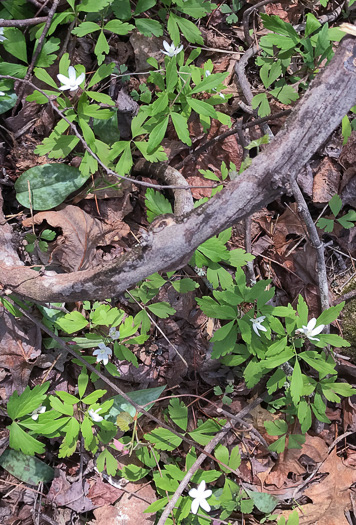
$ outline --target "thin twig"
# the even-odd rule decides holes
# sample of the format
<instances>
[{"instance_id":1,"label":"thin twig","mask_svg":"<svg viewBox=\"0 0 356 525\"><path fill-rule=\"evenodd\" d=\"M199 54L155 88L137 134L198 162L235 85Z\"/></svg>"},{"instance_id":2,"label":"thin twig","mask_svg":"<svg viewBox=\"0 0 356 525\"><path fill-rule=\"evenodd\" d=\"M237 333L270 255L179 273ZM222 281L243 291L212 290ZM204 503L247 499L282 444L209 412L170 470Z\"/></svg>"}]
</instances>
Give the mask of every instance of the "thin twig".
<instances>
[{"instance_id":1,"label":"thin twig","mask_svg":"<svg viewBox=\"0 0 356 525\"><path fill-rule=\"evenodd\" d=\"M47 16L45 17L35 17L30 19L14 20L10 20L0 19L0 27L15 27L19 28L22 27L26 27L30 25L35 25L39 24L44 23L47 21Z\"/></svg>"},{"instance_id":2,"label":"thin twig","mask_svg":"<svg viewBox=\"0 0 356 525\"><path fill-rule=\"evenodd\" d=\"M104 170L109 175L126 180L135 184L147 187L159 189L174 189L189 190L193 188L215 188L217 185L207 186L191 186L157 185L134 179L119 174L108 168L92 150L78 131L76 126L59 110L50 97L44 91L28 80L22 79L8 75L0 75L0 78L12 80L25 83L32 87L47 98L48 102L54 111L56 113L68 124L75 135L79 140L85 149L97 162Z\"/></svg>"},{"instance_id":3,"label":"thin twig","mask_svg":"<svg viewBox=\"0 0 356 525\"><path fill-rule=\"evenodd\" d=\"M140 405L133 400L122 390L108 378L99 370L89 363L78 353L65 343L53 332L35 317L16 303L9 297L5 299L48 335L57 342L62 349L69 354L82 363L88 370L96 375L114 391L119 394L129 403L135 408L137 412L143 414L150 419L158 424L159 426L168 430L185 442L194 447L201 452L203 452L203 450L197 443L178 432L146 410ZM217 459L212 455L207 454L209 457L233 473L235 472L232 468ZM240 412L245 415L254 408L254 401Z\"/></svg>"},{"instance_id":4,"label":"thin twig","mask_svg":"<svg viewBox=\"0 0 356 525\"><path fill-rule=\"evenodd\" d=\"M249 22L250 16L252 12L257 10L267 4L276 2L278 0L264 0L249 8L244 12L242 21L245 39L247 45L250 46L253 44L253 40L249 33Z\"/></svg>"},{"instance_id":5,"label":"thin twig","mask_svg":"<svg viewBox=\"0 0 356 525\"><path fill-rule=\"evenodd\" d=\"M33 4L38 10L36 14L37 14L42 11L44 11L44 13L48 14L49 10L47 6L44 4L42 4L36 0L26 0L29 2Z\"/></svg>"},{"instance_id":6,"label":"thin twig","mask_svg":"<svg viewBox=\"0 0 356 525\"><path fill-rule=\"evenodd\" d=\"M323 311L329 308L329 292L327 274L324 253L324 245L320 239L315 225L303 195L294 176L290 178L291 189L298 206L298 210L305 223L309 236L311 244L316 251L317 259L317 274L321 305L322 312Z\"/></svg>"},{"instance_id":7,"label":"thin twig","mask_svg":"<svg viewBox=\"0 0 356 525\"><path fill-rule=\"evenodd\" d=\"M188 364L184 358L180 353L176 347L168 338L162 330L149 313L144 306L143 307L127 289L126 292L135 302L141 309L142 310L146 312L146 314L154 325L155 325L157 329L168 343L174 350L178 356L187 368L188 368Z\"/></svg>"},{"instance_id":8,"label":"thin twig","mask_svg":"<svg viewBox=\"0 0 356 525\"><path fill-rule=\"evenodd\" d=\"M193 475L199 468L205 459L206 459L207 455L211 453L224 437L228 431L232 429L232 422L227 422L220 432L205 446L204 450L197 459L187 472L176 491L167 505L158 522L157 525L164 525L179 498L185 489Z\"/></svg>"},{"instance_id":9,"label":"thin twig","mask_svg":"<svg viewBox=\"0 0 356 525\"><path fill-rule=\"evenodd\" d=\"M190 161L192 160L204 152L210 147L230 136L238 133L239 129L237 123L232 129L223 133L218 136L213 138L204 144L193 151L178 164L174 167L179 170ZM259 118L241 125L243 130L257 126L266 122L272 121L290 114L292 110L284 110L269 116Z\"/></svg>"},{"instance_id":10,"label":"thin twig","mask_svg":"<svg viewBox=\"0 0 356 525\"><path fill-rule=\"evenodd\" d=\"M49 29L60 0L53 0L52 6L48 14L46 22L42 32L38 40L37 46L34 52L32 57L31 62L28 68L24 79L25 81L29 79L35 66L37 60L41 52ZM25 84L23 83L19 91L17 101L13 109L12 114L14 115L18 107L22 100L25 88Z\"/></svg>"},{"instance_id":11,"label":"thin twig","mask_svg":"<svg viewBox=\"0 0 356 525\"><path fill-rule=\"evenodd\" d=\"M211 458L211 453L224 437L229 430L233 429L233 425L231 422L227 422L221 430L205 447L201 454L187 472L186 474L172 498L167 505L158 522L157 525L164 525L165 522L173 508L194 474L206 458L207 456ZM258 398L245 408L241 410L239 419L245 417L254 408L260 404L263 398Z\"/></svg>"},{"instance_id":12,"label":"thin twig","mask_svg":"<svg viewBox=\"0 0 356 525\"><path fill-rule=\"evenodd\" d=\"M249 82L247 78L245 70L247 66L249 59L253 57L257 53L259 49L259 45L254 45L247 50L240 60L236 62L234 67L239 83L247 102L249 106L252 106L253 93ZM271 139L275 138L268 124L263 123L260 127L263 133L268 135ZM256 117L258 115L256 110L253 111Z\"/></svg>"}]
</instances>

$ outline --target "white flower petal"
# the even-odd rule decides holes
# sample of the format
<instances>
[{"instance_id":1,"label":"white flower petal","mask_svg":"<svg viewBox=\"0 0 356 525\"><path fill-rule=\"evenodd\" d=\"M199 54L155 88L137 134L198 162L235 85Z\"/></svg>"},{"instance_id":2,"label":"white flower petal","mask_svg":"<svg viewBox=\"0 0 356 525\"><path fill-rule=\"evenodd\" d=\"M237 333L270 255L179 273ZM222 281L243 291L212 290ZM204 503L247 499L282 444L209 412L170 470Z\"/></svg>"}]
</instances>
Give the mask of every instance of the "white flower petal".
<instances>
[{"instance_id":1,"label":"white flower petal","mask_svg":"<svg viewBox=\"0 0 356 525\"><path fill-rule=\"evenodd\" d=\"M85 74L83 71L76 80L76 82L78 85L79 86L85 79Z\"/></svg>"},{"instance_id":2,"label":"white flower petal","mask_svg":"<svg viewBox=\"0 0 356 525\"><path fill-rule=\"evenodd\" d=\"M313 330L315 326L317 321L316 318L312 318L308 323L307 325L307 329L311 331Z\"/></svg>"},{"instance_id":3,"label":"white flower petal","mask_svg":"<svg viewBox=\"0 0 356 525\"><path fill-rule=\"evenodd\" d=\"M197 513L199 506L200 500L198 499L194 499L192 502L191 507L191 511L193 514L197 514Z\"/></svg>"},{"instance_id":4,"label":"white flower petal","mask_svg":"<svg viewBox=\"0 0 356 525\"><path fill-rule=\"evenodd\" d=\"M70 80L71 81L75 81L76 79L76 72L74 67L73 66L69 66L68 71L68 76Z\"/></svg>"},{"instance_id":5,"label":"white flower petal","mask_svg":"<svg viewBox=\"0 0 356 525\"><path fill-rule=\"evenodd\" d=\"M209 490L205 490L202 496L203 496L204 500L205 499L209 498L212 494L212 490L208 489Z\"/></svg>"},{"instance_id":6,"label":"white flower petal","mask_svg":"<svg viewBox=\"0 0 356 525\"><path fill-rule=\"evenodd\" d=\"M198 487L198 491L201 495L205 490L206 488L206 484L205 480L202 480L199 485Z\"/></svg>"},{"instance_id":7,"label":"white flower petal","mask_svg":"<svg viewBox=\"0 0 356 525\"><path fill-rule=\"evenodd\" d=\"M57 79L64 84L67 84L68 82L68 78L61 74L57 74Z\"/></svg>"},{"instance_id":8,"label":"white flower petal","mask_svg":"<svg viewBox=\"0 0 356 525\"><path fill-rule=\"evenodd\" d=\"M319 325L319 326L313 329L312 332L312 336L317 335L322 332L323 328L324 330L325 325Z\"/></svg>"},{"instance_id":9,"label":"white flower petal","mask_svg":"<svg viewBox=\"0 0 356 525\"><path fill-rule=\"evenodd\" d=\"M210 506L205 499L201 499L200 502L200 507L207 512L210 512L211 508Z\"/></svg>"},{"instance_id":10,"label":"white flower petal","mask_svg":"<svg viewBox=\"0 0 356 525\"><path fill-rule=\"evenodd\" d=\"M194 499L198 497L199 493L198 495L198 492L196 488L194 488L190 490L188 494L189 494L190 497L194 498Z\"/></svg>"},{"instance_id":11,"label":"white flower petal","mask_svg":"<svg viewBox=\"0 0 356 525\"><path fill-rule=\"evenodd\" d=\"M167 52L170 52L171 51L171 47L168 43L168 42L164 40L163 42L163 46Z\"/></svg>"}]
</instances>

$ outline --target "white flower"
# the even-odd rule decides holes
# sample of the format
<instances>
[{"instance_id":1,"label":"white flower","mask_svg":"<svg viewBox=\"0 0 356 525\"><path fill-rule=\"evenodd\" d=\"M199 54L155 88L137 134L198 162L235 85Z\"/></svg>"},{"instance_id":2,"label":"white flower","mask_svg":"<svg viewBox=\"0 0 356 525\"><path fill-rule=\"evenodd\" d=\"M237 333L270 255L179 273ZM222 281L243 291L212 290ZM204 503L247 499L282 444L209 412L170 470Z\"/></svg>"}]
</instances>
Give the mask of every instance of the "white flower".
<instances>
[{"instance_id":1,"label":"white flower","mask_svg":"<svg viewBox=\"0 0 356 525\"><path fill-rule=\"evenodd\" d=\"M319 338L313 337L316 335L320 334L324 328L326 326L324 325L319 325L319 326L315 328L316 322L317 322L316 318L312 318L308 323L307 326L302 325L302 328L296 330L296 332L302 333L310 340L315 341L319 341Z\"/></svg>"},{"instance_id":2,"label":"white flower","mask_svg":"<svg viewBox=\"0 0 356 525\"><path fill-rule=\"evenodd\" d=\"M206 70L205 73L205 77L207 77L211 75L211 72L208 70Z\"/></svg>"},{"instance_id":3,"label":"white flower","mask_svg":"<svg viewBox=\"0 0 356 525\"><path fill-rule=\"evenodd\" d=\"M1 91L0 92L0 96L4 96L5 94L5 92Z\"/></svg>"},{"instance_id":4,"label":"white flower","mask_svg":"<svg viewBox=\"0 0 356 525\"><path fill-rule=\"evenodd\" d=\"M170 57L176 56L177 55L182 51L183 47L183 45L180 45L180 46L176 48L174 44L169 45L168 42L164 41L163 42L163 47L165 48L165 52L164 50L161 50L161 52Z\"/></svg>"},{"instance_id":5,"label":"white flower","mask_svg":"<svg viewBox=\"0 0 356 525\"><path fill-rule=\"evenodd\" d=\"M4 27L0 27L0 43L4 42L6 40L8 39L4 36Z\"/></svg>"},{"instance_id":6,"label":"white flower","mask_svg":"<svg viewBox=\"0 0 356 525\"><path fill-rule=\"evenodd\" d=\"M76 72L73 66L69 66L68 71L68 77L63 76L65 75L59 74L57 76L58 80L63 84L59 89L62 90L66 90L75 91L79 88L80 84L84 81L85 77L85 72L81 73L77 78L76 76Z\"/></svg>"},{"instance_id":7,"label":"white flower","mask_svg":"<svg viewBox=\"0 0 356 525\"><path fill-rule=\"evenodd\" d=\"M119 339L120 335L120 333L119 331L114 328L116 327L111 327L109 330L109 336L112 340L116 340Z\"/></svg>"},{"instance_id":8,"label":"white flower","mask_svg":"<svg viewBox=\"0 0 356 525\"><path fill-rule=\"evenodd\" d=\"M44 413L46 411L46 407L44 406L40 406L32 412L31 418L35 421L38 419L39 415L40 414Z\"/></svg>"},{"instance_id":9,"label":"white flower","mask_svg":"<svg viewBox=\"0 0 356 525\"><path fill-rule=\"evenodd\" d=\"M112 350L103 343L98 344L98 349L96 349L93 353L93 355L96 355L96 361L98 364L101 360L105 366L106 365L107 365L109 360L109 356L113 355L112 354Z\"/></svg>"},{"instance_id":10,"label":"white flower","mask_svg":"<svg viewBox=\"0 0 356 525\"><path fill-rule=\"evenodd\" d=\"M224 99L225 99L225 97L223 93L219 93L219 96Z\"/></svg>"},{"instance_id":11,"label":"white flower","mask_svg":"<svg viewBox=\"0 0 356 525\"><path fill-rule=\"evenodd\" d=\"M255 319L250 319L250 320L253 324L253 329L257 336L260 336L259 331L260 330L264 332L267 332L267 330L261 323L264 321L265 317L266 316L261 316Z\"/></svg>"},{"instance_id":12,"label":"white flower","mask_svg":"<svg viewBox=\"0 0 356 525\"><path fill-rule=\"evenodd\" d=\"M189 496L194 498L191 505L191 511L193 514L197 514L199 506L208 513L211 509L209 504L207 503L206 499L212 495L212 490L205 490L206 484L204 480L202 480L197 489L194 488L189 491Z\"/></svg>"},{"instance_id":13,"label":"white flower","mask_svg":"<svg viewBox=\"0 0 356 525\"><path fill-rule=\"evenodd\" d=\"M100 407L96 410L90 409L88 412L89 415L94 422L100 422L104 419L97 413L102 410L101 409Z\"/></svg>"}]
</instances>

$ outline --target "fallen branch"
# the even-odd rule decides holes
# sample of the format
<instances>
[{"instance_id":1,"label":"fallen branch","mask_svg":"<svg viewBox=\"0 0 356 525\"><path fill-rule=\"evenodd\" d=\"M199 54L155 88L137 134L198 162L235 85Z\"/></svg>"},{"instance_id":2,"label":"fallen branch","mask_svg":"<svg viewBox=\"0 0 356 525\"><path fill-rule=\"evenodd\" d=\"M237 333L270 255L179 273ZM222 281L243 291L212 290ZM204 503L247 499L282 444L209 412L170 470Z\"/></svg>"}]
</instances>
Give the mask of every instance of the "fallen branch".
<instances>
[{"instance_id":1,"label":"fallen branch","mask_svg":"<svg viewBox=\"0 0 356 525\"><path fill-rule=\"evenodd\" d=\"M1 272L0 280L7 293L14 292L27 299L39 302L69 302L88 299L103 299L117 295L148 276L158 271L178 269L186 263L194 251L201 243L270 203L278 196L290 190L290 178L297 174L340 123L343 117L356 102L356 40L352 37L345 37L329 65L312 83L309 89L286 122L284 129L277 134L274 141L259 155L255 158L249 168L206 203L183 217L177 217L161 229L151 228L143 246L136 247L122 257L92 269L68 274L39 273L27 267L7 265L3 260L0 266Z\"/></svg>"}]
</instances>

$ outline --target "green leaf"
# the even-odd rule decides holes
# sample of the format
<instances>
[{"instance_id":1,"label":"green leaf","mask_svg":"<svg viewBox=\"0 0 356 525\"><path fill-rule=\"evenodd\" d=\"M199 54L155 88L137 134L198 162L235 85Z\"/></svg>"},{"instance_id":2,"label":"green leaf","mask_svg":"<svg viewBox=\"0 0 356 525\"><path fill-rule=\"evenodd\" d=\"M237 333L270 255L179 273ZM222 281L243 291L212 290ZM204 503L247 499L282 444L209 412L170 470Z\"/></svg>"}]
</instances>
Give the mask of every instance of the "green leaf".
<instances>
[{"instance_id":1,"label":"green leaf","mask_svg":"<svg viewBox=\"0 0 356 525\"><path fill-rule=\"evenodd\" d=\"M278 419L274 421L265 421L264 424L265 428L269 435L274 436L280 436L286 434L288 431L288 425L285 420L280 419Z\"/></svg>"},{"instance_id":2,"label":"green leaf","mask_svg":"<svg viewBox=\"0 0 356 525\"><path fill-rule=\"evenodd\" d=\"M188 434L192 439L198 443L203 446L207 445L216 434L218 432L221 430L221 426L217 422L213 420L208 420L198 426L199 427Z\"/></svg>"},{"instance_id":3,"label":"green leaf","mask_svg":"<svg viewBox=\"0 0 356 525\"><path fill-rule=\"evenodd\" d=\"M96 44L94 49L94 53L96 54L98 62L101 65L104 59L104 55L109 53L110 49L108 42L104 34L103 30L101 30L97 39Z\"/></svg>"},{"instance_id":4,"label":"green leaf","mask_svg":"<svg viewBox=\"0 0 356 525\"><path fill-rule=\"evenodd\" d=\"M317 226L320 228L325 230L325 232L330 233L333 231L335 221L330 219L322 218L320 218L317 223Z\"/></svg>"},{"instance_id":5,"label":"green leaf","mask_svg":"<svg viewBox=\"0 0 356 525\"><path fill-rule=\"evenodd\" d=\"M138 404L141 405L145 405L145 410L148 411L153 405L154 401L156 401L159 397L165 388L165 386L160 387L152 388L128 392L128 397ZM117 417L119 413L124 412L128 412L133 418L136 414L136 409L127 401L120 395L113 397L114 401L113 405L108 413L104 416L107 420L115 422ZM148 403L152 403L150 405L146 405Z\"/></svg>"},{"instance_id":6,"label":"green leaf","mask_svg":"<svg viewBox=\"0 0 356 525\"><path fill-rule=\"evenodd\" d=\"M270 91L271 94L278 99L281 103L289 105L292 101L296 101L299 97L298 93L295 90L292 86L285 84Z\"/></svg>"},{"instance_id":7,"label":"green leaf","mask_svg":"<svg viewBox=\"0 0 356 525\"><path fill-rule=\"evenodd\" d=\"M297 434L290 434L288 438L288 449L301 449L303 444L305 443L306 439L305 435Z\"/></svg>"},{"instance_id":8,"label":"green leaf","mask_svg":"<svg viewBox=\"0 0 356 525\"><path fill-rule=\"evenodd\" d=\"M349 210L345 215L337 219L337 220L345 229L349 229L353 227L356 220L356 211L354 210Z\"/></svg>"},{"instance_id":9,"label":"green leaf","mask_svg":"<svg viewBox=\"0 0 356 525\"><path fill-rule=\"evenodd\" d=\"M58 412L72 417L74 412L73 405L65 403L63 403L57 398L53 396L50 396L49 400L50 400L51 407Z\"/></svg>"},{"instance_id":10,"label":"green leaf","mask_svg":"<svg viewBox=\"0 0 356 525\"><path fill-rule=\"evenodd\" d=\"M89 97L97 102L112 106L116 104L115 103L110 96L103 93L98 92L94 91L86 91L86 93ZM107 120L104 125L107 126ZM116 111L115 114L116 116Z\"/></svg>"},{"instance_id":11,"label":"green leaf","mask_svg":"<svg viewBox=\"0 0 356 525\"><path fill-rule=\"evenodd\" d=\"M88 395L82 399L83 400L81 401L87 405L91 405L97 402L99 398L105 395L107 391L102 389L98 389L100 390L96 390Z\"/></svg>"},{"instance_id":12,"label":"green leaf","mask_svg":"<svg viewBox=\"0 0 356 525\"><path fill-rule=\"evenodd\" d=\"M118 35L126 35L135 28L135 26L131 24L127 23L124 23L119 20L111 20L105 24L104 29L112 32Z\"/></svg>"},{"instance_id":13,"label":"green leaf","mask_svg":"<svg viewBox=\"0 0 356 525\"><path fill-rule=\"evenodd\" d=\"M271 451L277 452L278 453L282 453L285 449L286 439L286 435L284 435L277 439L276 441L269 445L268 449Z\"/></svg>"},{"instance_id":14,"label":"green leaf","mask_svg":"<svg viewBox=\"0 0 356 525\"><path fill-rule=\"evenodd\" d=\"M206 102L196 99L188 97L186 98L187 102L190 107L196 112L200 115L206 116L208 117L217 118L217 114L215 109L211 105Z\"/></svg>"},{"instance_id":15,"label":"green leaf","mask_svg":"<svg viewBox=\"0 0 356 525\"><path fill-rule=\"evenodd\" d=\"M86 22L83 22L78 26L72 30L72 34L73 34L79 37L82 37L90 33L96 32L97 31L101 29L101 27L96 23L88 21L84 21Z\"/></svg>"},{"instance_id":16,"label":"green leaf","mask_svg":"<svg viewBox=\"0 0 356 525\"><path fill-rule=\"evenodd\" d=\"M329 206L331 210L335 217L338 215L342 208L342 201L339 195L337 194L335 194L331 199L329 202Z\"/></svg>"},{"instance_id":17,"label":"green leaf","mask_svg":"<svg viewBox=\"0 0 356 525\"><path fill-rule=\"evenodd\" d=\"M181 31L186 39L191 43L195 43L203 45L204 43L201 33L197 26L191 21L177 16L176 21Z\"/></svg>"},{"instance_id":18,"label":"green leaf","mask_svg":"<svg viewBox=\"0 0 356 525\"><path fill-rule=\"evenodd\" d=\"M19 78L23 79L26 75L27 71L27 66L24 65L5 62L0 62L0 74L3 75L10 75Z\"/></svg>"},{"instance_id":19,"label":"green leaf","mask_svg":"<svg viewBox=\"0 0 356 525\"><path fill-rule=\"evenodd\" d=\"M86 416L85 415L81 424L81 432L84 439L84 446L86 450L91 451L93 446L93 440L96 445L94 434L93 436L92 424L91 420Z\"/></svg>"},{"instance_id":20,"label":"green leaf","mask_svg":"<svg viewBox=\"0 0 356 525\"><path fill-rule=\"evenodd\" d=\"M25 37L23 33L20 29L13 27L5 28L4 35L6 39L2 44L6 51L20 60L27 63L27 48L26 41Z\"/></svg>"},{"instance_id":21,"label":"green leaf","mask_svg":"<svg viewBox=\"0 0 356 525\"><path fill-rule=\"evenodd\" d=\"M145 196L145 202L147 210L147 219L150 224L157 216L162 214L173 213L172 205L161 193L157 191L152 188L147 188Z\"/></svg>"},{"instance_id":22,"label":"green leaf","mask_svg":"<svg viewBox=\"0 0 356 525\"><path fill-rule=\"evenodd\" d=\"M36 486L40 483L48 483L54 479L54 470L38 458L26 455L19 451L15 451L11 449L6 449L0 457L0 466L6 470L16 478L25 483Z\"/></svg>"},{"instance_id":23,"label":"green leaf","mask_svg":"<svg viewBox=\"0 0 356 525\"><path fill-rule=\"evenodd\" d=\"M270 16L265 14L260 14L261 18L263 22L265 28L278 34L284 35L290 37L296 44L300 39L298 34L291 24L284 22L279 16L275 15Z\"/></svg>"},{"instance_id":24,"label":"green leaf","mask_svg":"<svg viewBox=\"0 0 356 525\"><path fill-rule=\"evenodd\" d=\"M27 414L30 414L37 408L42 404L46 397L46 393L49 387L50 382L46 382L42 385L37 385L31 390L28 385L20 396L15 389L14 393L10 397L8 402L7 407L8 416L12 419L17 419L22 417Z\"/></svg>"},{"instance_id":25,"label":"green leaf","mask_svg":"<svg viewBox=\"0 0 356 525\"><path fill-rule=\"evenodd\" d=\"M145 18L138 18L140 19L135 19L135 23L137 30L145 36L148 37L153 37L151 36L160 37L163 35L163 28L160 22L156 20L153 20Z\"/></svg>"},{"instance_id":26,"label":"green leaf","mask_svg":"<svg viewBox=\"0 0 356 525\"><path fill-rule=\"evenodd\" d=\"M39 55L36 61L36 66L41 67L48 67L52 65L55 61L57 57L56 53L60 46L60 39L52 37L45 42ZM36 46L36 48L38 44L38 40Z\"/></svg>"},{"instance_id":27,"label":"green leaf","mask_svg":"<svg viewBox=\"0 0 356 525\"><path fill-rule=\"evenodd\" d=\"M88 323L87 319L79 312L75 310L57 319L55 323L57 327L69 334L79 331L85 327Z\"/></svg>"},{"instance_id":28,"label":"green leaf","mask_svg":"<svg viewBox=\"0 0 356 525\"><path fill-rule=\"evenodd\" d=\"M308 321L308 307L305 301L302 296L303 295L299 295L298 300L297 310L300 320L301 325L307 325ZM318 322L317 324L323 324L319 322Z\"/></svg>"},{"instance_id":29,"label":"green leaf","mask_svg":"<svg viewBox=\"0 0 356 525\"><path fill-rule=\"evenodd\" d=\"M297 358L296 358L290 385L290 391L293 403L296 405L298 404L302 394L303 384L303 377L301 371L299 362Z\"/></svg>"},{"instance_id":30,"label":"green leaf","mask_svg":"<svg viewBox=\"0 0 356 525\"><path fill-rule=\"evenodd\" d=\"M264 117L270 115L271 111L266 93L261 93L256 95L255 95L252 100L251 105L253 109L257 109L258 107L258 114L260 117Z\"/></svg>"},{"instance_id":31,"label":"green leaf","mask_svg":"<svg viewBox=\"0 0 356 525\"><path fill-rule=\"evenodd\" d=\"M24 454L33 456L35 453L42 454L45 450L45 445L34 438L25 432L16 422L12 422L12 424L8 427L10 432L9 439L9 444L12 449L23 452Z\"/></svg>"},{"instance_id":32,"label":"green leaf","mask_svg":"<svg viewBox=\"0 0 356 525\"><path fill-rule=\"evenodd\" d=\"M200 286L199 285L198 283L189 278L184 278L179 280L178 280L171 283L174 289L179 293L187 293L193 291Z\"/></svg>"},{"instance_id":33,"label":"green leaf","mask_svg":"<svg viewBox=\"0 0 356 525\"><path fill-rule=\"evenodd\" d=\"M162 319L165 319L174 314L177 311L173 308L172 308L168 302L158 302L160 303L156 303L149 305L147 305L147 307L153 314Z\"/></svg>"},{"instance_id":34,"label":"green leaf","mask_svg":"<svg viewBox=\"0 0 356 525\"><path fill-rule=\"evenodd\" d=\"M188 420L188 410L185 404L177 398L172 398L168 408L170 417L177 426L178 426L186 432Z\"/></svg>"},{"instance_id":35,"label":"green leaf","mask_svg":"<svg viewBox=\"0 0 356 525\"><path fill-rule=\"evenodd\" d=\"M162 450L171 451L178 447L183 440L168 430L163 428L158 428L144 435L144 437L147 441L155 445L158 450Z\"/></svg>"},{"instance_id":36,"label":"green leaf","mask_svg":"<svg viewBox=\"0 0 356 525\"><path fill-rule=\"evenodd\" d=\"M14 93L6 93L6 95L0 97L0 115L7 112L8 111L14 107L17 101L17 95Z\"/></svg>"},{"instance_id":37,"label":"green leaf","mask_svg":"<svg viewBox=\"0 0 356 525\"><path fill-rule=\"evenodd\" d=\"M127 20L131 19L132 13L131 15L131 10L130 1L128 0L114 0L111 5L111 7L114 13L118 19L126 21Z\"/></svg>"},{"instance_id":38,"label":"green leaf","mask_svg":"<svg viewBox=\"0 0 356 525\"><path fill-rule=\"evenodd\" d=\"M344 339L336 334L322 334L318 335L318 337L320 339L320 343L324 346L328 345L329 344L336 347L349 347L351 346L349 342ZM316 345L319 346L319 344Z\"/></svg>"},{"instance_id":39,"label":"green leaf","mask_svg":"<svg viewBox=\"0 0 356 525\"><path fill-rule=\"evenodd\" d=\"M45 69L39 68L37 66L34 70L35 77L42 81L54 88L58 90L58 88L54 80L53 79Z\"/></svg>"},{"instance_id":40,"label":"green leaf","mask_svg":"<svg viewBox=\"0 0 356 525\"><path fill-rule=\"evenodd\" d=\"M227 73L220 73L216 74L213 74L206 77L197 85L191 90L190 94L195 94L201 92L210 90L215 89L222 84L223 80L227 77Z\"/></svg>"},{"instance_id":41,"label":"green leaf","mask_svg":"<svg viewBox=\"0 0 356 525\"><path fill-rule=\"evenodd\" d=\"M96 460L97 467L100 472L101 472L106 468L107 474L113 476L116 474L118 467L118 463L117 461L107 448L104 448L102 452L99 455Z\"/></svg>"},{"instance_id":42,"label":"green leaf","mask_svg":"<svg viewBox=\"0 0 356 525\"><path fill-rule=\"evenodd\" d=\"M177 22L178 18L173 12L170 12L170 13L167 24L167 29L175 46L178 46L180 42L180 34Z\"/></svg>"},{"instance_id":43,"label":"green leaf","mask_svg":"<svg viewBox=\"0 0 356 525\"><path fill-rule=\"evenodd\" d=\"M133 160L131 150L131 146L130 141L126 141L128 142L125 142L125 146L122 154L119 161L116 165L116 170L119 174L124 175L128 174L129 173L131 169L133 164Z\"/></svg>"},{"instance_id":44,"label":"green leaf","mask_svg":"<svg viewBox=\"0 0 356 525\"><path fill-rule=\"evenodd\" d=\"M111 75L116 64L112 63L110 64L102 64L94 74L92 78L89 83L88 88L90 88L104 79Z\"/></svg>"},{"instance_id":45,"label":"green leaf","mask_svg":"<svg viewBox=\"0 0 356 525\"><path fill-rule=\"evenodd\" d=\"M173 92L176 85L178 81L177 64L177 58L178 57L174 56L169 61L166 68L166 88L168 93L169 93Z\"/></svg>"},{"instance_id":46,"label":"green leaf","mask_svg":"<svg viewBox=\"0 0 356 525\"><path fill-rule=\"evenodd\" d=\"M272 64L266 63L261 67L260 72L260 76L265 88L267 88L277 80L282 73L282 69L280 61L277 61Z\"/></svg>"},{"instance_id":47,"label":"green leaf","mask_svg":"<svg viewBox=\"0 0 356 525\"><path fill-rule=\"evenodd\" d=\"M271 513L275 509L279 502L279 500L274 496L266 493L260 492L255 492L248 489L244 488L248 495L253 501L258 510L266 514Z\"/></svg>"},{"instance_id":48,"label":"green leaf","mask_svg":"<svg viewBox=\"0 0 356 525\"><path fill-rule=\"evenodd\" d=\"M37 210L47 210L55 207L62 203L68 195L77 190L86 182L87 178L83 177L78 169L64 164L53 163L36 166L22 173L15 183L16 198L24 207L31 208L28 192L30 186L31 194L32 209Z\"/></svg>"},{"instance_id":49,"label":"green leaf","mask_svg":"<svg viewBox=\"0 0 356 525\"><path fill-rule=\"evenodd\" d=\"M149 470L141 467L134 464L129 464L131 465L124 466L120 471L122 477L129 480L133 482L138 481L144 477L145 477Z\"/></svg>"},{"instance_id":50,"label":"green leaf","mask_svg":"<svg viewBox=\"0 0 356 525\"><path fill-rule=\"evenodd\" d=\"M79 399L75 396L65 391L56 391L57 396L63 401L68 404L71 405L73 405L79 402Z\"/></svg>"},{"instance_id":51,"label":"green leaf","mask_svg":"<svg viewBox=\"0 0 356 525\"><path fill-rule=\"evenodd\" d=\"M162 121L158 122L154 128L152 130L149 136L147 152L150 154L151 153L160 145L165 135L168 124L169 119L169 115L167 115Z\"/></svg>"},{"instance_id":52,"label":"green leaf","mask_svg":"<svg viewBox=\"0 0 356 525\"><path fill-rule=\"evenodd\" d=\"M138 0L134 14L137 15L138 15L148 10L156 5L156 0Z\"/></svg>"},{"instance_id":53,"label":"green leaf","mask_svg":"<svg viewBox=\"0 0 356 525\"><path fill-rule=\"evenodd\" d=\"M345 305L344 301L333 307L331 307L326 310L325 309L317 319L316 327L322 324L327 325L337 319L341 311Z\"/></svg>"},{"instance_id":54,"label":"green leaf","mask_svg":"<svg viewBox=\"0 0 356 525\"><path fill-rule=\"evenodd\" d=\"M188 127L188 123L187 118L182 115L182 114L174 112L172 112L171 115L172 120L174 127L179 139L184 143L188 145L189 146L193 145L192 144Z\"/></svg>"}]
</instances>

